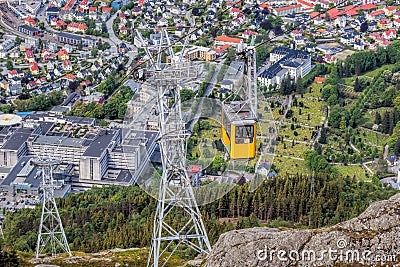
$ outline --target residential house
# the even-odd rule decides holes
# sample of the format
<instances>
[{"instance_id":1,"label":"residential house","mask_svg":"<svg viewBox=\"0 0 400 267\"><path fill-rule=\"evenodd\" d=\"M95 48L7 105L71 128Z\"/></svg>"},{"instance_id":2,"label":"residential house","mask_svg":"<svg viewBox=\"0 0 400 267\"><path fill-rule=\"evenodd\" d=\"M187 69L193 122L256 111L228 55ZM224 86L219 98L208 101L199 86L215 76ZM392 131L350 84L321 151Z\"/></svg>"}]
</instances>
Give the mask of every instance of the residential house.
<instances>
[{"instance_id":1,"label":"residential house","mask_svg":"<svg viewBox=\"0 0 400 267\"><path fill-rule=\"evenodd\" d=\"M33 27L37 26L37 24L35 20L29 16L27 16L24 20L24 22L26 25L33 26Z\"/></svg>"},{"instance_id":2,"label":"residential house","mask_svg":"<svg viewBox=\"0 0 400 267\"><path fill-rule=\"evenodd\" d=\"M76 76L71 74L67 74L61 79L61 83L62 83L66 86L67 86L72 82L76 81Z\"/></svg>"},{"instance_id":3,"label":"residential house","mask_svg":"<svg viewBox=\"0 0 400 267\"><path fill-rule=\"evenodd\" d=\"M10 53L6 52L8 51L0 50L0 58L3 59L8 59L8 54Z\"/></svg>"},{"instance_id":4,"label":"residential house","mask_svg":"<svg viewBox=\"0 0 400 267\"><path fill-rule=\"evenodd\" d=\"M20 76L18 75L18 71L16 70L12 70L8 72L8 78L11 79L15 77L16 77Z\"/></svg>"},{"instance_id":5,"label":"residential house","mask_svg":"<svg viewBox=\"0 0 400 267\"><path fill-rule=\"evenodd\" d=\"M35 61L35 57L33 53L30 49L26 49L25 54L25 61L29 62L30 63L34 62Z\"/></svg>"},{"instance_id":6,"label":"residential house","mask_svg":"<svg viewBox=\"0 0 400 267\"><path fill-rule=\"evenodd\" d=\"M343 15L339 16L339 17L335 19L334 24L337 27L343 28L345 27L347 23L347 19L346 15Z\"/></svg>"},{"instance_id":7,"label":"residential house","mask_svg":"<svg viewBox=\"0 0 400 267\"><path fill-rule=\"evenodd\" d=\"M357 32L352 32L344 35L340 36L340 42L346 45L351 45L355 43L360 37L360 34Z\"/></svg>"},{"instance_id":8,"label":"residential house","mask_svg":"<svg viewBox=\"0 0 400 267\"><path fill-rule=\"evenodd\" d=\"M75 15L76 22L77 21L85 21L86 17L86 14L82 12L77 12Z\"/></svg>"},{"instance_id":9,"label":"residential house","mask_svg":"<svg viewBox=\"0 0 400 267\"><path fill-rule=\"evenodd\" d=\"M369 31L376 31L378 29L378 25L377 22L373 21L369 23L368 22L368 27Z\"/></svg>"},{"instance_id":10,"label":"residential house","mask_svg":"<svg viewBox=\"0 0 400 267\"><path fill-rule=\"evenodd\" d=\"M381 29L388 29L393 27L393 23L391 19L387 18L384 18L378 21L378 27Z\"/></svg>"},{"instance_id":11,"label":"residential house","mask_svg":"<svg viewBox=\"0 0 400 267\"><path fill-rule=\"evenodd\" d=\"M5 79L1 79L3 80L0 80L0 88L7 90L8 90L8 89L10 85L9 81Z\"/></svg>"},{"instance_id":12,"label":"residential house","mask_svg":"<svg viewBox=\"0 0 400 267\"><path fill-rule=\"evenodd\" d=\"M168 26L168 22L165 18L161 17L157 22L157 26L163 27L164 26Z\"/></svg>"},{"instance_id":13,"label":"residential house","mask_svg":"<svg viewBox=\"0 0 400 267\"><path fill-rule=\"evenodd\" d=\"M39 86L38 85L35 81L34 81L32 81L28 83L26 87L27 87L28 90L31 90Z\"/></svg>"},{"instance_id":14,"label":"residential house","mask_svg":"<svg viewBox=\"0 0 400 267\"><path fill-rule=\"evenodd\" d=\"M400 10L398 11L397 11L393 14L393 18L396 19L400 19Z\"/></svg>"},{"instance_id":15,"label":"residential house","mask_svg":"<svg viewBox=\"0 0 400 267\"><path fill-rule=\"evenodd\" d=\"M37 63L35 62L31 62L29 68L32 75L38 75L39 73L39 67Z\"/></svg>"},{"instance_id":16,"label":"residential house","mask_svg":"<svg viewBox=\"0 0 400 267\"><path fill-rule=\"evenodd\" d=\"M66 71L72 71L73 67L71 61L69 60L63 60L62 65L63 70Z\"/></svg>"},{"instance_id":17,"label":"residential house","mask_svg":"<svg viewBox=\"0 0 400 267\"><path fill-rule=\"evenodd\" d=\"M93 72L101 70L101 67L99 63L98 62L94 62L91 67L91 71L93 71Z\"/></svg>"},{"instance_id":18,"label":"residential house","mask_svg":"<svg viewBox=\"0 0 400 267\"><path fill-rule=\"evenodd\" d=\"M58 56L60 60L69 60L69 54L65 49L61 49L58 53Z\"/></svg>"},{"instance_id":19,"label":"residential house","mask_svg":"<svg viewBox=\"0 0 400 267\"><path fill-rule=\"evenodd\" d=\"M217 36L215 39L214 45L217 46L222 46L228 44L236 47L241 44L242 44L243 40L239 38L234 38L223 35L221 36Z\"/></svg>"},{"instance_id":20,"label":"residential house","mask_svg":"<svg viewBox=\"0 0 400 267\"><path fill-rule=\"evenodd\" d=\"M125 35L129 34L128 33L128 28L124 25L120 25L119 28L120 34Z\"/></svg>"},{"instance_id":21,"label":"residential house","mask_svg":"<svg viewBox=\"0 0 400 267\"><path fill-rule=\"evenodd\" d=\"M81 70L77 73L77 78L82 79L83 79L88 76L91 76L92 74L89 70L83 69Z\"/></svg>"},{"instance_id":22,"label":"residential house","mask_svg":"<svg viewBox=\"0 0 400 267\"><path fill-rule=\"evenodd\" d=\"M396 39L397 35L397 33L395 29L390 29L392 30L388 30L384 32L383 31L382 37L386 39L387 40L391 40Z\"/></svg>"},{"instance_id":23,"label":"residential house","mask_svg":"<svg viewBox=\"0 0 400 267\"><path fill-rule=\"evenodd\" d=\"M47 61L53 59L55 55L48 50L47 49L43 49L41 55L43 61Z\"/></svg>"},{"instance_id":24,"label":"residential house","mask_svg":"<svg viewBox=\"0 0 400 267\"><path fill-rule=\"evenodd\" d=\"M22 88L21 84L17 84L9 86L6 92L10 95L17 95L22 93Z\"/></svg>"},{"instance_id":25,"label":"residential house","mask_svg":"<svg viewBox=\"0 0 400 267\"><path fill-rule=\"evenodd\" d=\"M305 45L306 43L306 41L304 37L302 36L298 36L294 38L295 45L297 46L301 45Z\"/></svg>"},{"instance_id":26,"label":"residential house","mask_svg":"<svg viewBox=\"0 0 400 267\"><path fill-rule=\"evenodd\" d=\"M101 20L102 22L106 22L110 17L111 16L109 12L103 12L101 16Z\"/></svg>"},{"instance_id":27,"label":"residential house","mask_svg":"<svg viewBox=\"0 0 400 267\"><path fill-rule=\"evenodd\" d=\"M378 11L374 11L367 15L367 19L370 20L377 20L381 19L385 17L385 11L383 10L376 10Z\"/></svg>"},{"instance_id":28,"label":"residential house","mask_svg":"<svg viewBox=\"0 0 400 267\"><path fill-rule=\"evenodd\" d=\"M102 80L106 80L107 79L107 75L105 71L101 71L98 75L98 77Z\"/></svg>"},{"instance_id":29,"label":"residential house","mask_svg":"<svg viewBox=\"0 0 400 267\"><path fill-rule=\"evenodd\" d=\"M77 32L80 32L85 33L88 28L85 24L78 23L74 22L71 22L69 25L68 23L67 30L75 33Z\"/></svg>"},{"instance_id":30,"label":"residential house","mask_svg":"<svg viewBox=\"0 0 400 267\"><path fill-rule=\"evenodd\" d=\"M298 5L294 5L277 8L275 8L271 11L277 16L285 16L291 14L299 13L301 11L302 5L300 4L296 4Z\"/></svg>"},{"instance_id":31,"label":"residential house","mask_svg":"<svg viewBox=\"0 0 400 267\"><path fill-rule=\"evenodd\" d=\"M62 29L66 29L67 27L67 23L62 20L58 20L56 23L55 27L60 30Z\"/></svg>"},{"instance_id":32,"label":"residential house","mask_svg":"<svg viewBox=\"0 0 400 267\"><path fill-rule=\"evenodd\" d=\"M110 7L102 7L101 11L103 12L101 13L111 13L112 8Z\"/></svg>"},{"instance_id":33,"label":"residential house","mask_svg":"<svg viewBox=\"0 0 400 267\"><path fill-rule=\"evenodd\" d=\"M396 11L396 7L394 6L388 6L383 9L385 11L385 15L388 17L393 15Z\"/></svg>"},{"instance_id":34,"label":"residential house","mask_svg":"<svg viewBox=\"0 0 400 267\"><path fill-rule=\"evenodd\" d=\"M49 71L47 75L46 74L46 79L49 81L53 80L58 76L53 72L55 71Z\"/></svg>"},{"instance_id":35,"label":"residential house","mask_svg":"<svg viewBox=\"0 0 400 267\"><path fill-rule=\"evenodd\" d=\"M89 14L88 14L90 19L97 20L98 17L97 12L97 8L95 7L90 7L89 10Z\"/></svg>"},{"instance_id":36,"label":"residential house","mask_svg":"<svg viewBox=\"0 0 400 267\"><path fill-rule=\"evenodd\" d=\"M61 76L65 74L65 73L61 68L58 68L54 69L54 74L57 76Z\"/></svg>"},{"instance_id":37,"label":"residential house","mask_svg":"<svg viewBox=\"0 0 400 267\"><path fill-rule=\"evenodd\" d=\"M18 50L14 49L10 52L9 57L15 59L20 57L20 52Z\"/></svg>"},{"instance_id":38,"label":"residential house","mask_svg":"<svg viewBox=\"0 0 400 267\"><path fill-rule=\"evenodd\" d=\"M400 28L400 19L395 19L393 22L394 27L399 28Z\"/></svg>"},{"instance_id":39,"label":"residential house","mask_svg":"<svg viewBox=\"0 0 400 267\"><path fill-rule=\"evenodd\" d=\"M290 36L294 38L299 36L303 36L303 32L298 30L293 30L290 34Z\"/></svg>"},{"instance_id":40,"label":"residential house","mask_svg":"<svg viewBox=\"0 0 400 267\"><path fill-rule=\"evenodd\" d=\"M7 51L8 51L14 47L15 45L15 41L11 39L8 39L4 41L0 44L0 50Z\"/></svg>"},{"instance_id":41,"label":"residential house","mask_svg":"<svg viewBox=\"0 0 400 267\"><path fill-rule=\"evenodd\" d=\"M139 7L137 7L132 10L132 15L137 16L141 14L142 14L142 9Z\"/></svg>"},{"instance_id":42,"label":"residential house","mask_svg":"<svg viewBox=\"0 0 400 267\"><path fill-rule=\"evenodd\" d=\"M119 45L118 49L119 53L125 53L129 50L128 49L127 45L123 42L122 41Z\"/></svg>"},{"instance_id":43,"label":"residential house","mask_svg":"<svg viewBox=\"0 0 400 267\"><path fill-rule=\"evenodd\" d=\"M121 11L118 15L118 19L119 18L121 23L124 24L128 23L127 22L127 16L122 12Z\"/></svg>"},{"instance_id":44,"label":"residential house","mask_svg":"<svg viewBox=\"0 0 400 267\"><path fill-rule=\"evenodd\" d=\"M354 42L354 49L359 50L361 51L365 49L365 46L363 41L359 40L359 41Z\"/></svg>"},{"instance_id":45,"label":"residential house","mask_svg":"<svg viewBox=\"0 0 400 267\"><path fill-rule=\"evenodd\" d=\"M46 68L47 66L47 71L50 72L52 72L54 69L55 68L53 63L52 62L48 62Z\"/></svg>"},{"instance_id":46,"label":"residential house","mask_svg":"<svg viewBox=\"0 0 400 267\"><path fill-rule=\"evenodd\" d=\"M95 102L101 104L104 102L105 98L105 97L104 93L98 92L94 92L88 96L82 96L81 100L83 101L81 102L88 103Z\"/></svg>"},{"instance_id":47,"label":"residential house","mask_svg":"<svg viewBox=\"0 0 400 267\"><path fill-rule=\"evenodd\" d=\"M21 79L17 77L12 77L14 78L10 79L10 84L12 85L16 85L17 84L21 85Z\"/></svg>"}]
</instances>

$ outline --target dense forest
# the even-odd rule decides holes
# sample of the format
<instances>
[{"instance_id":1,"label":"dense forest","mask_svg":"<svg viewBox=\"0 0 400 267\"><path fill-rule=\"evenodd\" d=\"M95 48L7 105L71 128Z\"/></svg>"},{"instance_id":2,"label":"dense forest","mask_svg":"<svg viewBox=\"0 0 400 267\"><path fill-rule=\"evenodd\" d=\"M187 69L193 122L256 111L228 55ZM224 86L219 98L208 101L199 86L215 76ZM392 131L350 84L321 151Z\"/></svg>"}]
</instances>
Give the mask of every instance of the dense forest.
<instances>
[{"instance_id":1,"label":"dense forest","mask_svg":"<svg viewBox=\"0 0 400 267\"><path fill-rule=\"evenodd\" d=\"M214 244L222 233L231 230L262 225L293 227L321 227L333 224L356 216L366 208L370 202L388 198L396 192L389 188L383 189L373 183L357 182L355 178L345 177L335 177L325 174L315 174L314 191L310 193L311 183L311 177L303 175L286 176L272 178L266 181L254 192L250 193L247 185L237 186L230 192L219 200L205 206L201 207L205 224L211 243ZM150 244L154 213L156 209L156 201L137 186L124 187L113 186L109 187L94 188L84 193L73 194L66 198L57 200L65 228L67 238L73 251L93 252L113 248L144 247ZM5 240L3 245L7 248L23 251L33 251L35 247L40 216L40 206L33 209L26 209L8 214L4 224ZM184 219L177 213L172 224L176 225L185 223ZM236 218L235 225L225 218Z\"/></svg>"}]
</instances>

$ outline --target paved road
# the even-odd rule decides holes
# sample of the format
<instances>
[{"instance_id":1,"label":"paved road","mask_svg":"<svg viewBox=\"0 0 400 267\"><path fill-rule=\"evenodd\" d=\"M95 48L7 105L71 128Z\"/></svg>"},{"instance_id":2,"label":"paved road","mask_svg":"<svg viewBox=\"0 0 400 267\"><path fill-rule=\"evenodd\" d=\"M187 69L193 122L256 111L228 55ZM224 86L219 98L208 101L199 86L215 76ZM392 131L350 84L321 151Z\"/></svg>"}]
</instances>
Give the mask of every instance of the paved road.
<instances>
[{"instance_id":1,"label":"paved road","mask_svg":"<svg viewBox=\"0 0 400 267\"><path fill-rule=\"evenodd\" d=\"M216 78L219 71L222 65L223 64L218 64L214 70L214 72L206 89L202 96L202 97L199 104L198 104L194 117L193 117L190 125L188 129L191 132L195 124L199 119L201 115L201 112L204 100L204 97L208 97L211 93L216 83Z\"/></svg>"},{"instance_id":2,"label":"paved road","mask_svg":"<svg viewBox=\"0 0 400 267\"><path fill-rule=\"evenodd\" d=\"M119 12L117 12L112 16L111 16L109 20L106 23L106 27L109 34L109 38L106 39L111 42L116 47L118 47L123 41L118 38L115 34L113 30L113 24ZM129 50L133 51L137 51L137 49L134 45L127 42L124 42L127 46ZM128 64L127 66L129 66Z\"/></svg>"},{"instance_id":3,"label":"paved road","mask_svg":"<svg viewBox=\"0 0 400 267\"><path fill-rule=\"evenodd\" d=\"M360 154L360 150L356 148L352 142L350 141L349 140L349 144L352 148L354 150L359 154Z\"/></svg>"},{"instance_id":4,"label":"paved road","mask_svg":"<svg viewBox=\"0 0 400 267\"><path fill-rule=\"evenodd\" d=\"M364 162L362 163L362 167L363 167L369 172L372 174L374 174L374 172L366 165L374 162L372 161L368 161L370 162Z\"/></svg>"}]
</instances>

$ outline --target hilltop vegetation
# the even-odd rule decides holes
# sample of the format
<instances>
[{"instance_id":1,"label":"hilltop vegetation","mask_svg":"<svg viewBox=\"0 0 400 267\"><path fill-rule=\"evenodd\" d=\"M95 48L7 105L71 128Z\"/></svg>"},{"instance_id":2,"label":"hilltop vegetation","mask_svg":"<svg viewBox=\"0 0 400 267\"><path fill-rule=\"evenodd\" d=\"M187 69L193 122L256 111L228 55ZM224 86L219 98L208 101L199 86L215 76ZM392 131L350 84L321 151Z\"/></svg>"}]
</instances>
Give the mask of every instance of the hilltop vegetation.
<instances>
[{"instance_id":1,"label":"hilltop vegetation","mask_svg":"<svg viewBox=\"0 0 400 267\"><path fill-rule=\"evenodd\" d=\"M358 182L348 177L336 177L326 174L316 175L314 195L310 193L311 181L311 176L299 175L276 177L264 182L255 192L249 192L247 185L235 188L225 196L217 201L201 208L206 228L212 245L216 242L221 233L231 230L256 226L263 224L274 226L299 227L320 227L333 224L356 216L366 208L371 201L386 199L396 192L389 188L382 189L372 183ZM115 248L145 247L150 244L154 213L156 209L156 201L139 188L134 186L126 187L111 186L111 187L94 188L86 192L71 195L65 199L59 199L58 204L71 250L75 251L92 252ZM40 213L40 206L33 209L24 209L13 213L9 213L4 224L5 241L2 245L9 249L31 252L35 249ZM172 224L175 225L184 224L184 219L177 213ZM220 221L221 218L239 218L236 225L228 220ZM194 257L192 253L188 251L182 251L182 257Z\"/></svg>"}]
</instances>

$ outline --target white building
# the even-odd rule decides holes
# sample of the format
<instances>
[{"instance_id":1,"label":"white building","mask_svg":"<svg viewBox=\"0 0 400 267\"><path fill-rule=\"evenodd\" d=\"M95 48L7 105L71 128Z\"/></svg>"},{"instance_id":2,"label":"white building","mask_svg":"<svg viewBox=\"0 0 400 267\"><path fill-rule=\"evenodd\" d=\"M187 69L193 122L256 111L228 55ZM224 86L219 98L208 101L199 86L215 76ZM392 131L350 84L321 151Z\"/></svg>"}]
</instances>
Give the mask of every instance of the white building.
<instances>
[{"instance_id":1,"label":"white building","mask_svg":"<svg viewBox=\"0 0 400 267\"><path fill-rule=\"evenodd\" d=\"M267 70L262 73L258 75L258 81L261 86L266 86L275 85L275 83L279 87L283 79L288 76L295 81L307 75L311 70L311 57L309 53L304 51L291 49L286 47L276 47L270 54L270 60L271 66Z\"/></svg>"}]
</instances>

